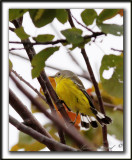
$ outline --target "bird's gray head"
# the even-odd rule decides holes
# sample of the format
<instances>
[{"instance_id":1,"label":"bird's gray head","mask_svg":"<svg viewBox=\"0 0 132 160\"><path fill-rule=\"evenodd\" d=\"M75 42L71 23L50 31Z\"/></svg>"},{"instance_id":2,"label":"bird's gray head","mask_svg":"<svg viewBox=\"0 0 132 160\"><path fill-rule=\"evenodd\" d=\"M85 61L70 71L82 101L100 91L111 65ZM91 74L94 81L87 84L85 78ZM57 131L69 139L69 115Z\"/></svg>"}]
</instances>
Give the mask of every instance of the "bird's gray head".
<instances>
[{"instance_id":1,"label":"bird's gray head","mask_svg":"<svg viewBox=\"0 0 132 160\"><path fill-rule=\"evenodd\" d=\"M63 70L58 72L53 76L50 77L54 78L61 77L63 78L67 78L75 76L75 74L71 71L67 70Z\"/></svg>"}]
</instances>

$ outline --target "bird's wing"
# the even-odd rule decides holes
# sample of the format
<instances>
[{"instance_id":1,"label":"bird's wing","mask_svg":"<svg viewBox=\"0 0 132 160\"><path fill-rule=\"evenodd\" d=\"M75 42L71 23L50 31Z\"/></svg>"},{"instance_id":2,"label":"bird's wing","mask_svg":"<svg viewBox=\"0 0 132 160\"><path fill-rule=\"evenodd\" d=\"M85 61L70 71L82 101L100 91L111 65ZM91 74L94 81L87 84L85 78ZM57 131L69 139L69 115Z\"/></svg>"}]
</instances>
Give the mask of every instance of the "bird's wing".
<instances>
[{"instance_id":1,"label":"bird's wing","mask_svg":"<svg viewBox=\"0 0 132 160\"><path fill-rule=\"evenodd\" d=\"M92 100L88 93L87 93L85 89L79 89L82 91L89 101L91 107L94 108L95 108L93 104Z\"/></svg>"},{"instance_id":2,"label":"bird's wing","mask_svg":"<svg viewBox=\"0 0 132 160\"><path fill-rule=\"evenodd\" d=\"M79 78L75 75L73 75L71 79L72 79L72 80L79 88L87 98L89 101L91 107L95 109L94 105L93 104L92 100L88 93L86 91L83 84Z\"/></svg>"},{"instance_id":3,"label":"bird's wing","mask_svg":"<svg viewBox=\"0 0 132 160\"><path fill-rule=\"evenodd\" d=\"M95 109L95 107L94 106L91 98L87 92L82 84L82 82L80 83L75 82L73 83L77 83L76 84L83 93L85 95L89 101L91 107Z\"/></svg>"}]
</instances>

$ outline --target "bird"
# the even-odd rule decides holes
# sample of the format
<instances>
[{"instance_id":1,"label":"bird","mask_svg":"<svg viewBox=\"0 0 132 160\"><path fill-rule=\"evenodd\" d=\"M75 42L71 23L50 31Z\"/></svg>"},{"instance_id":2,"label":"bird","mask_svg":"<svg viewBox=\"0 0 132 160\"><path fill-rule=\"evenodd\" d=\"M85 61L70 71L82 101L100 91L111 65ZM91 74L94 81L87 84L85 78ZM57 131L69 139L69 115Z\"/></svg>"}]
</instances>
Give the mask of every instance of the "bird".
<instances>
[{"instance_id":1,"label":"bird","mask_svg":"<svg viewBox=\"0 0 132 160\"><path fill-rule=\"evenodd\" d=\"M78 114L82 115L81 116L81 126L87 129L91 126L90 125L94 128L96 128L98 127L98 123L102 126L109 124L112 122L112 119L109 117L98 111L95 107L90 96L87 92L82 82L78 77L78 76L71 71L69 70L62 70L58 72L53 76L49 76L55 79L56 86L55 90L57 94L60 99L65 105L68 109L68 110L76 113L76 117L74 122L75 122Z\"/></svg>"}]
</instances>

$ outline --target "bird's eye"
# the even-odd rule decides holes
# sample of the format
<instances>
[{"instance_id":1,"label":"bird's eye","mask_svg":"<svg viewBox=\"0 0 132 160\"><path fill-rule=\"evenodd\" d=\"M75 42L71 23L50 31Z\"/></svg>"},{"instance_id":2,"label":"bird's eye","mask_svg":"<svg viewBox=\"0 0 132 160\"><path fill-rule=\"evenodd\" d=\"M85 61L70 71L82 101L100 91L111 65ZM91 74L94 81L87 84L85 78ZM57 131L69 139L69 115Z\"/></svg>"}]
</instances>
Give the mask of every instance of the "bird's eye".
<instances>
[{"instance_id":1,"label":"bird's eye","mask_svg":"<svg viewBox=\"0 0 132 160\"><path fill-rule=\"evenodd\" d=\"M58 73L58 76L60 76L60 73Z\"/></svg>"}]
</instances>

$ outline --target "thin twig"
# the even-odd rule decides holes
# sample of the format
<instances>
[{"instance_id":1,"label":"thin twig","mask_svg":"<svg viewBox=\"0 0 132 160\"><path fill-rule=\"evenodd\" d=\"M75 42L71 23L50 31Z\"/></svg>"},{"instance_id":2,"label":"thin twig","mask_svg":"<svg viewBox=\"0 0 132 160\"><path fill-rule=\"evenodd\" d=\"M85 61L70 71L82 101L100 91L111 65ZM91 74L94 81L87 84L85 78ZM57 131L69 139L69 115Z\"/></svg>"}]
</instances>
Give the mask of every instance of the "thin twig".
<instances>
[{"instance_id":1,"label":"thin twig","mask_svg":"<svg viewBox=\"0 0 132 160\"><path fill-rule=\"evenodd\" d=\"M46 103L46 98L35 88L28 82L21 77L17 72L12 69L12 72L22 81L27 85L38 94L39 98L40 96Z\"/></svg>"},{"instance_id":2,"label":"thin twig","mask_svg":"<svg viewBox=\"0 0 132 160\"><path fill-rule=\"evenodd\" d=\"M13 48L9 49L9 51L16 50L23 50L25 48Z\"/></svg>"},{"instance_id":3,"label":"thin twig","mask_svg":"<svg viewBox=\"0 0 132 160\"><path fill-rule=\"evenodd\" d=\"M9 122L19 130L31 136L35 139L41 143L42 143L48 147L48 149L49 147L51 151L80 151L72 147L65 145L54 140L45 136L38 132L27 126L22 123L21 123L11 116L9 116Z\"/></svg>"},{"instance_id":4,"label":"thin twig","mask_svg":"<svg viewBox=\"0 0 132 160\"><path fill-rule=\"evenodd\" d=\"M66 9L68 13L68 20L71 26L74 27L75 27L75 26L72 19L71 14L71 13L70 9Z\"/></svg>"},{"instance_id":5,"label":"thin twig","mask_svg":"<svg viewBox=\"0 0 132 160\"><path fill-rule=\"evenodd\" d=\"M54 45L60 43L67 43L69 42L65 39L60 39L55 41L41 42L33 42L25 41L21 42L15 41L9 41L9 43L16 44L29 44L30 46L37 45ZM82 38L86 39L95 38L99 36L103 35L106 33L99 32L95 32L91 35L87 35Z\"/></svg>"},{"instance_id":6,"label":"thin twig","mask_svg":"<svg viewBox=\"0 0 132 160\"><path fill-rule=\"evenodd\" d=\"M93 33L96 33L93 31L89 28L81 23L71 14L72 18L80 25L87 30Z\"/></svg>"},{"instance_id":7,"label":"thin twig","mask_svg":"<svg viewBox=\"0 0 132 160\"><path fill-rule=\"evenodd\" d=\"M68 134L80 148L84 148L82 147L85 146L85 149L90 150L88 151L95 150L94 146L90 143L84 138L83 138L75 128L76 127L72 127L74 126L69 124L67 128L59 117L49 113L47 111L45 108L45 106L43 105L30 94L32 93L29 93L26 89L25 90L22 86L10 72L10 75L11 79L15 82L16 86L25 94L38 109L43 113L44 113L45 116L54 122L54 123Z\"/></svg>"},{"instance_id":8,"label":"thin twig","mask_svg":"<svg viewBox=\"0 0 132 160\"><path fill-rule=\"evenodd\" d=\"M123 107L120 105L116 106L116 105L105 102L103 102L104 106L109 107L107 108L112 108L114 111L117 110L123 111Z\"/></svg>"},{"instance_id":9,"label":"thin twig","mask_svg":"<svg viewBox=\"0 0 132 160\"><path fill-rule=\"evenodd\" d=\"M102 99L98 86L98 83L97 83L95 78L94 75L93 71L90 64L88 57L84 48L80 50L82 51L81 52L85 61L87 68L90 74L90 77L93 83L97 97L100 105L100 109L103 114L105 115L105 112ZM104 148L105 150L109 151L109 147L107 137L107 126L105 125L106 126L102 127L103 138L103 142ZM70 23L71 27L75 27L75 26L74 24L70 13L70 9L68 9L69 16L71 17L71 18L68 19L70 19L69 22Z\"/></svg>"},{"instance_id":10,"label":"thin twig","mask_svg":"<svg viewBox=\"0 0 132 160\"><path fill-rule=\"evenodd\" d=\"M111 48L111 50L121 52L123 52L123 50L122 50Z\"/></svg>"},{"instance_id":11,"label":"thin twig","mask_svg":"<svg viewBox=\"0 0 132 160\"><path fill-rule=\"evenodd\" d=\"M15 30L15 28L9 27L9 31L10 29L13 33Z\"/></svg>"}]
</instances>

